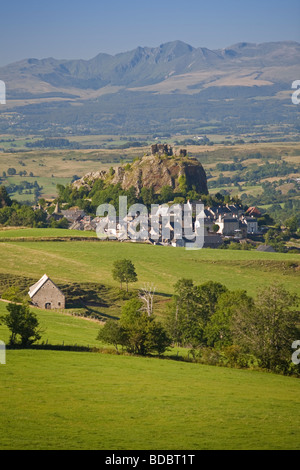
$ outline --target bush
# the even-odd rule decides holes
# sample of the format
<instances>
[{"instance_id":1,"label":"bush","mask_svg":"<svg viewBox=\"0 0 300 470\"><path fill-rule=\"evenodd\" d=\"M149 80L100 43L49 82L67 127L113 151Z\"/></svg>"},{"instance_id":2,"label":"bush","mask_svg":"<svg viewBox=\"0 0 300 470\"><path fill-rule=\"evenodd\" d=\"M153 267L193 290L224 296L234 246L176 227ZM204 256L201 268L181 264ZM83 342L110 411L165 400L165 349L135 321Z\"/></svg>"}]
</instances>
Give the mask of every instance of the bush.
<instances>
[{"instance_id":1,"label":"bush","mask_svg":"<svg viewBox=\"0 0 300 470\"><path fill-rule=\"evenodd\" d=\"M224 356L227 363L230 367L247 368L248 366L249 361L249 357L242 352L241 348L237 345L232 345L230 346L224 347L222 351Z\"/></svg>"},{"instance_id":2,"label":"bush","mask_svg":"<svg viewBox=\"0 0 300 470\"><path fill-rule=\"evenodd\" d=\"M126 302L123 308L120 321L111 320L107 321L103 328L99 332L97 339L109 344L113 344L118 352L118 345L125 349L130 353L141 355L146 355L155 352L161 356L172 343L163 327L156 321L153 316L150 317L141 310L142 304L139 299L134 298Z\"/></svg>"},{"instance_id":3,"label":"bush","mask_svg":"<svg viewBox=\"0 0 300 470\"><path fill-rule=\"evenodd\" d=\"M13 302L21 302L24 300L19 288L16 286L11 286L3 292L2 297L2 299L7 300Z\"/></svg>"},{"instance_id":4,"label":"bush","mask_svg":"<svg viewBox=\"0 0 300 470\"><path fill-rule=\"evenodd\" d=\"M209 365L223 365L222 356L221 352L219 350L212 348L208 347L204 347L200 349L198 353L199 361L201 363Z\"/></svg>"}]
</instances>

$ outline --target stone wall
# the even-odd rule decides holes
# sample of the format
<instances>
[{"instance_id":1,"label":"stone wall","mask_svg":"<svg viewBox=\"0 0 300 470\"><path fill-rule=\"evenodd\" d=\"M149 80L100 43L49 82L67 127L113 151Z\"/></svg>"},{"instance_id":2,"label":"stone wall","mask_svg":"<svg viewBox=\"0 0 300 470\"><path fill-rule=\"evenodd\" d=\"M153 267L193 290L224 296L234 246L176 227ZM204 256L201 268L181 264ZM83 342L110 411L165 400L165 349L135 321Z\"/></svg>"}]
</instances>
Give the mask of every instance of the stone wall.
<instances>
[{"instance_id":1,"label":"stone wall","mask_svg":"<svg viewBox=\"0 0 300 470\"><path fill-rule=\"evenodd\" d=\"M65 297L58 287L49 279L45 283L37 292L31 299L33 304L38 307L45 309L45 308L52 309L65 309Z\"/></svg>"},{"instance_id":2,"label":"stone wall","mask_svg":"<svg viewBox=\"0 0 300 470\"><path fill-rule=\"evenodd\" d=\"M151 146L151 151L152 155L164 155L171 156L175 155L181 157L186 157L187 155L187 150L185 149L174 150L171 145L165 144L154 144L152 145Z\"/></svg>"},{"instance_id":3,"label":"stone wall","mask_svg":"<svg viewBox=\"0 0 300 470\"><path fill-rule=\"evenodd\" d=\"M172 156L173 154L173 149L170 145L166 144L153 144L151 147L152 156L153 155L163 155Z\"/></svg>"}]
</instances>

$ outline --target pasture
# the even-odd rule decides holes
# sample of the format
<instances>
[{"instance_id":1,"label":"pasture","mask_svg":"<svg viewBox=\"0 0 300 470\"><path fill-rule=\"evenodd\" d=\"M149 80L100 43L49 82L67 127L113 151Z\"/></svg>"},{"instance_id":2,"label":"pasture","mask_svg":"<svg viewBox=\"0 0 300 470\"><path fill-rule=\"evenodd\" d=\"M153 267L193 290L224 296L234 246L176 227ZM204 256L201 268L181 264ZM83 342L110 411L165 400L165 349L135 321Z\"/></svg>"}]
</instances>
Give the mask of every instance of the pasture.
<instances>
[{"instance_id":1,"label":"pasture","mask_svg":"<svg viewBox=\"0 0 300 470\"><path fill-rule=\"evenodd\" d=\"M299 383L297 379L258 372L238 370L158 359L121 356L84 352L39 351L29 350L8 350L6 365L0 365L0 419L4 430L0 443L0 449L67 450L154 450L257 449L276 450L299 449Z\"/></svg>"},{"instance_id":2,"label":"pasture","mask_svg":"<svg viewBox=\"0 0 300 470\"><path fill-rule=\"evenodd\" d=\"M215 250L211 249L193 250L178 248L126 242L122 243L114 241L61 241L14 241L12 232L11 242L4 241L0 242L0 253L1 259L0 272L9 274L22 275L38 280L45 273L55 281L60 283L73 282L97 282L115 287L119 285L112 279L112 268L115 260L126 258L131 260L135 264L138 280L131 288L140 288L146 283L152 283L156 288L156 292L169 295L173 293L173 287L179 278L186 278L193 279L196 285L209 281L220 282L232 290L237 289L245 289L251 295L255 296L258 288L265 287L275 282L282 285L292 292L297 292L299 288L299 258L298 254L268 253L263 253L255 251ZM47 238L47 233L53 236L53 230L41 229L41 236ZM34 232L28 230L27 234L33 236ZM19 231L21 235L26 233L25 229Z\"/></svg>"},{"instance_id":3,"label":"pasture","mask_svg":"<svg viewBox=\"0 0 300 470\"><path fill-rule=\"evenodd\" d=\"M33 309L38 317L42 333L42 340L53 345L75 345L93 348L105 348L106 353L27 349L6 351L6 364L0 365L0 421L5 432L1 436L0 449L90 450L137 450L272 449L277 450L299 449L299 379L251 370L240 370L171 360L166 352L164 358L148 358L118 355L95 339L101 323L49 310ZM260 287L266 287L272 282L280 283L295 293L299 287L299 255L287 254L205 249L196 251L143 244L94 241L42 241L42 238L55 237L57 230L18 229L14 231L6 230L5 238L0 242L1 276L20 275L38 280L45 272L58 283L87 282L98 282L118 289L118 285L112 278L112 264L116 259L127 258L133 260L138 276L138 282L129 289L138 289L148 282L155 284L159 298L168 299L177 280L182 277L191 278L197 284L211 280L223 283L230 289L245 289L254 297ZM0 339L7 343L10 333L4 325L0 325ZM6 312L6 302L0 302L0 316ZM18 241L20 234L27 235L27 241Z\"/></svg>"}]
</instances>

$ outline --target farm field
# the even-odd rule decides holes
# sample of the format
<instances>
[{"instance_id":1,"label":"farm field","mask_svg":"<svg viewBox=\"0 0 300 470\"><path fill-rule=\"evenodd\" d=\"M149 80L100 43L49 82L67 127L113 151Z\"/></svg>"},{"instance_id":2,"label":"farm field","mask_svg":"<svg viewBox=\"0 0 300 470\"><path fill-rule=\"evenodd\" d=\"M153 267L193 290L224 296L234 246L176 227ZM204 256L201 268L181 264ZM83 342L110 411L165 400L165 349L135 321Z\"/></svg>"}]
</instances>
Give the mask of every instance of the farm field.
<instances>
[{"instance_id":1,"label":"farm field","mask_svg":"<svg viewBox=\"0 0 300 470\"><path fill-rule=\"evenodd\" d=\"M125 355L109 354L114 350L96 340L101 323L49 310L33 309L37 316L42 330L42 341L52 346L73 345L105 349L106 353L44 350L6 350L6 364L0 366L0 420L6 431L0 440L0 449L43 449L164 450L241 449L297 449L299 428L297 417L299 405L299 379L261 372L202 365L168 359L172 351L165 353L165 358L142 358ZM127 258L133 260L139 280L131 289L141 288L145 282L152 282L157 288L157 294L167 300L180 276L191 278L198 284L211 280L221 282L231 289L245 289L254 297L258 289L272 282L281 283L292 292L299 291L299 256L294 254L288 254L206 249L193 251L178 248L129 243L90 241L29 241L33 237L68 235L70 231L57 229L17 229L2 231L11 235L10 240L0 242L1 275L20 275L38 279L46 272L56 283L97 282L117 288L118 284L112 278L112 264L116 259ZM0 338L7 344L9 337L6 326L0 325ZM6 302L0 302L0 316L6 312ZM22 233L27 235L28 241L16 241Z\"/></svg>"},{"instance_id":2,"label":"farm field","mask_svg":"<svg viewBox=\"0 0 300 470\"><path fill-rule=\"evenodd\" d=\"M123 150L92 150L88 150L84 149L80 150L55 150L51 149L47 150L35 149L33 150L21 151L13 153L0 152L0 175L1 183L6 186L13 185L19 185L25 181L33 184L35 180L42 189L39 197L50 199L57 197L56 184L68 185L76 174L79 178L88 172L95 171L102 169L108 169L112 166L132 160L137 155L143 154L143 150L139 149ZM28 201L34 203L34 195L23 191L20 195L17 190L16 192L11 193L12 198L21 202ZM8 169L13 167L16 171L16 175L12 176L8 176ZM22 176L18 175L22 171L27 171L26 175ZM2 176L5 171L6 177ZM32 172L33 176L29 176Z\"/></svg>"},{"instance_id":3,"label":"farm field","mask_svg":"<svg viewBox=\"0 0 300 470\"><path fill-rule=\"evenodd\" d=\"M26 239L35 238L55 238L86 237L97 238L96 232L88 231L81 232L83 231L66 229L46 228L18 228L9 227L0 230L0 239L13 238L28 238Z\"/></svg>"},{"instance_id":4,"label":"farm field","mask_svg":"<svg viewBox=\"0 0 300 470\"><path fill-rule=\"evenodd\" d=\"M65 449L96 450L145 450L168 450L259 449L276 450L299 449L299 383L297 379L258 372L238 370L158 359L92 353L22 350L8 350L6 366L1 366L0 399L0 419L5 432L1 435L0 449L61 450Z\"/></svg>"},{"instance_id":5,"label":"farm field","mask_svg":"<svg viewBox=\"0 0 300 470\"><path fill-rule=\"evenodd\" d=\"M89 172L95 171L130 162L135 158L141 156L150 150L150 146L124 149L119 148L61 149L29 149L25 147L26 139L15 137L15 147L14 152L7 152L6 148L11 142L3 143L3 150L0 155L0 176L10 168L15 168L17 175L10 177L2 178L2 185L20 184L22 181L35 182L42 186L41 197L52 198L56 197L56 184L69 184L75 174L80 177ZM217 136L212 134L210 138L216 143L212 146L175 144L177 148L185 147L189 155L198 158L203 165L205 170L211 172L212 180L221 173L216 168L217 163L232 163L235 157L240 159L247 168L254 164L261 165L262 157L273 163L279 159L293 165L299 166L300 158L300 144L296 142L265 142L225 145L218 141L222 138L226 140L225 136ZM73 142L80 142L92 146L102 144L106 139L116 145L123 142L120 136L74 136L69 138ZM229 191L231 195L239 195L244 191L250 194L256 195L261 192L261 184L253 187L245 186L242 189L228 184L217 188L210 188L211 194L223 190ZM12 195L15 200L32 202L34 198L33 194L15 192ZM167 139L170 144L182 139L176 135ZM19 176L19 171L27 171L27 176ZM225 172L225 176L232 176L236 172ZM142 140L148 140L145 135ZM27 140L37 140L32 137ZM32 171L33 177L28 176ZM255 157L260 154L260 158Z\"/></svg>"},{"instance_id":6,"label":"farm field","mask_svg":"<svg viewBox=\"0 0 300 470\"><path fill-rule=\"evenodd\" d=\"M21 185L23 181L26 181L33 184L36 180L41 188L42 187L41 193L47 198L51 199L56 197L57 192L56 187L58 183L65 186L71 182L71 178L57 177L45 177L47 176L38 177L32 176L34 177L26 176L23 177L19 176L12 176L14 177L9 177L5 180L4 184L9 186L12 185ZM31 189L31 193L24 191L20 195L18 191L11 194L12 199L18 200L20 202L26 202L30 201L34 205L35 197L33 192Z\"/></svg>"},{"instance_id":7,"label":"farm field","mask_svg":"<svg viewBox=\"0 0 300 470\"><path fill-rule=\"evenodd\" d=\"M79 318L66 314L35 308L31 308L31 311L35 313L38 319L41 332L41 340L37 343L45 343L56 346L73 346L77 345L79 346L100 348L104 345L96 339L101 323L87 319ZM9 331L7 327L3 325L0 325L0 337L7 345L9 341ZM0 316L6 314L7 312L6 308L7 304L5 301L0 301Z\"/></svg>"}]
</instances>

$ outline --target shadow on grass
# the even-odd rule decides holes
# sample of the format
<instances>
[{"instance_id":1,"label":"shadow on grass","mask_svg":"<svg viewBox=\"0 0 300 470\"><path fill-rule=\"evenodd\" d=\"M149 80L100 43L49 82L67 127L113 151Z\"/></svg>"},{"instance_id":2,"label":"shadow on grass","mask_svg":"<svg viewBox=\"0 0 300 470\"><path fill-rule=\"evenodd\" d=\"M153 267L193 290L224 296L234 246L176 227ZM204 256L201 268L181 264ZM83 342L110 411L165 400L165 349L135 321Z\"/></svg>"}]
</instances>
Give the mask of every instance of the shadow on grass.
<instances>
[{"instance_id":1,"label":"shadow on grass","mask_svg":"<svg viewBox=\"0 0 300 470\"><path fill-rule=\"evenodd\" d=\"M89 316L93 316L92 315L101 317L103 320L108 319L118 320L120 318L117 316L113 315L101 312L100 312L94 308L93 309L91 305L84 305L84 307L87 311L89 314ZM97 306L96 304L95 307Z\"/></svg>"},{"instance_id":2,"label":"shadow on grass","mask_svg":"<svg viewBox=\"0 0 300 470\"><path fill-rule=\"evenodd\" d=\"M74 352L89 352L118 355L121 354L112 348L98 347L100 348L89 346L82 346L75 344L76 345L64 344L56 345L54 344L42 343L40 344L33 344L28 346L24 346L20 344L10 345L6 345L6 350L24 350L22 351L31 350L44 350Z\"/></svg>"}]
</instances>

